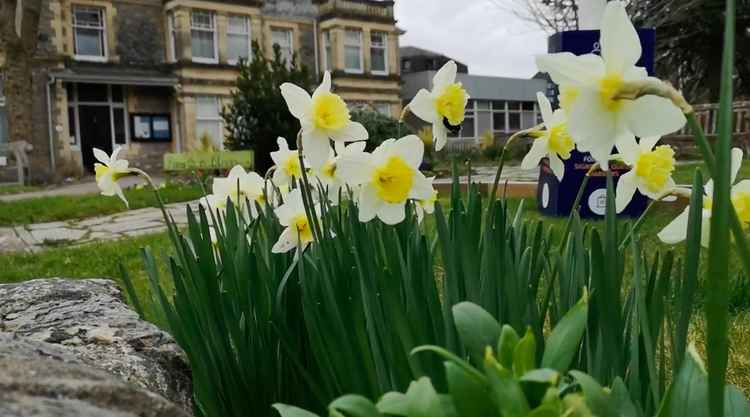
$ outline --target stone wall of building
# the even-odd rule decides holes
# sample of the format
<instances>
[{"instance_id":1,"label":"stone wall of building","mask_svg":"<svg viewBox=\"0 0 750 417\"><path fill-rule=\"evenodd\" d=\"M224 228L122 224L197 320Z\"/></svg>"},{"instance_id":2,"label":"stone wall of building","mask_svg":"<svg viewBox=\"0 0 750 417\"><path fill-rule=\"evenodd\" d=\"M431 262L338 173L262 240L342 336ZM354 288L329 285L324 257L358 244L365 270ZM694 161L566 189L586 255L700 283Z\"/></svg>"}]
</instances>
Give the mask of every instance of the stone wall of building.
<instances>
[{"instance_id":1,"label":"stone wall of building","mask_svg":"<svg viewBox=\"0 0 750 417\"><path fill-rule=\"evenodd\" d=\"M153 66L162 64L166 61L165 41L165 24L163 16L162 5L160 1L151 0L147 3L116 2L117 11L116 24L120 29L117 33L117 52L120 58L120 64L128 66Z\"/></svg>"}]
</instances>

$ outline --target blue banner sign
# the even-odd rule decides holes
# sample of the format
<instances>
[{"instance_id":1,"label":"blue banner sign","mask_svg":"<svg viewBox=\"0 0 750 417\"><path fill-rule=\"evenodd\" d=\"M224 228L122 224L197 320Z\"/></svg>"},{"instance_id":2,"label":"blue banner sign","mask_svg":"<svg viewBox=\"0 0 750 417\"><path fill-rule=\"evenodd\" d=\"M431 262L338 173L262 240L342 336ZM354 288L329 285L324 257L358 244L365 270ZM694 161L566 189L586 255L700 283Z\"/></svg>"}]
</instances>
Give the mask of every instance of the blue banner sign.
<instances>
[{"instance_id":1,"label":"blue banner sign","mask_svg":"<svg viewBox=\"0 0 750 417\"><path fill-rule=\"evenodd\" d=\"M595 162L589 153L584 153L574 150L565 164L565 175L560 182L553 173L546 159L541 163L537 194L538 209L544 214L556 216L568 216L572 210L575 198L586 174ZM552 35L549 39L548 48L550 53L569 52L578 55L593 53L600 54L599 31L586 30L584 31L566 31ZM606 175L602 172L597 172L591 176L582 197L580 212L582 218L600 218L605 214L606 200ZM650 76L654 74L655 41L655 31L651 29L639 29L638 33L642 44L643 53L637 65L646 68ZM636 191L634 198L621 215L635 217L641 215L648 204L649 199ZM558 88L551 80L548 84L547 95L554 107L558 107ZM617 163L610 163L615 186L619 177L629 170L627 166Z\"/></svg>"}]
</instances>

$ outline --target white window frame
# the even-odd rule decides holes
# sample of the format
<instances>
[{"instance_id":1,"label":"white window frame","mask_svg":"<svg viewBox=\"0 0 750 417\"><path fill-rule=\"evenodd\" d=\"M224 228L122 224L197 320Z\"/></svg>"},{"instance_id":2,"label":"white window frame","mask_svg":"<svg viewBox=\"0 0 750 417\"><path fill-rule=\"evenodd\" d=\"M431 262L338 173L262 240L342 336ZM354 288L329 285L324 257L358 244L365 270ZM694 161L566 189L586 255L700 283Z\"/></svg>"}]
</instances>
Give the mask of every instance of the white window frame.
<instances>
[{"instance_id":1,"label":"white window frame","mask_svg":"<svg viewBox=\"0 0 750 417\"><path fill-rule=\"evenodd\" d=\"M195 121L194 130L196 135L195 139L200 140L198 133L198 126L200 121L211 122L218 122L220 138L215 138L220 140L219 150L224 150L224 121L221 116L222 106L221 97L214 95L197 95L195 98ZM212 99L217 104L217 117L203 117L199 115L199 99Z\"/></svg>"},{"instance_id":2,"label":"white window frame","mask_svg":"<svg viewBox=\"0 0 750 417\"><path fill-rule=\"evenodd\" d=\"M216 22L216 14L215 12L199 9L192 10L190 15L191 45L191 56L192 54L193 31L212 32L213 48L213 52L214 56L211 58L192 56L192 61L197 63L218 64L218 40ZM209 14L211 23L209 28L195 26L193 16L197 13Z\"/></svg>"},{"instance_id":3,"label":"white window frame","mask_svg":"<svg viewBox=\"0 0 750 417\"><path fill-rule=\"evenodd\" d=\"M247 62L252 61L252 23L250 17L246 15L232 14L227 17L227 54L229 54L229 40L228 42L230 36L246 36L248 43L248 49ZM233 31L229 22L233 18L239 18L244 19L245 23L245 31L241 32ZM227 62L232 65L236 65L239 64L239 59L228 59Z\"/></svg>"},{"instance_id":4,"label":"white window frame","mask_svg":"<svg viewBox=\"0 0 750 417\"><path fill-rule=\"evenodd\" d=\"M383 31L370 31L370 59L371 73L375 75L389 75L388 49L388 33ZM373 59L372 61L373 52L376 48L383 51L384 61L384 70L377 70L372 68ZM374 34L379 34L382 38L382 45L376 46L372 39Z\"/></svg>"},{"instance_id":5,"label":"white window frame","mask_svg":"<svg viewBox=\"0 0 750 417\"><path fill-rule=\"evenodd\" d=\"M295 51L294 42L294 29L287 27L271 27L271 36L272 54L273 52L273 46L277 44L273 41L274 35L273 37L274 32L282 32L286 34L289 41L289 47L290 55L287 60L286 65L290 68L292 67L294 58ZM285 58L283 54L283 47L282 50L282 58ZM280 49L283 45L279 45Z\"/></svg>"},{"instance_id":6,"label":"white window frame","mask_svg":"<svg viewBox=\"0 0 750 417\"><path fill-rule=\"evenodd\" d=\"M168 54L168 62L177 62L176 39L176 25L174 12L169 12L167 15L167 20L169 41Z\"/></svg>"},{"instance_id":7,"label":"white window frame","mask_svg":"<svg viewBox=\"0 0 750 417\"><path fill-rule=\"evenodd\" d=\"M345 29L344 38L344 69L345 73L356 74L364 74L364 67L363 34L362 30L356 29ZM353 69L347 67L346 56L346 51L347 47L359 47L359 69ZM348 40L348 33L354 33L358 34L359 40L358 45L350 44Z\"/></svg>"},{"instance_id":8,"label":"white window frame","mask_svg":"<svg viewBox=\"0 0 750 417\"><path fill-rule=\"evenodd\" d=\"M71 25L72 29L73 41L74 59L82 61L107 62L108 57L108 38L106 16L106 8L95 6L80 5L74 4L72 7L72 20ZM102 55L83 55L77 53L77 29L95 29L99 31L102 44ZM96 10L100 16L101 22L101 26L100 27L80 25L76 22L76 12L79 10Z\"/></svg>"},{"instance_id":9,"label":"white window frame","mask_svg":"<svg viewBox=\"0 0 750 417\"><path fill-rule=\"evenodd\" d=\"M331 38L331 34L330 30L324 30L322 34L323 67L324 71L333 71L333 55Z\"/></svg>"}]
</instances>

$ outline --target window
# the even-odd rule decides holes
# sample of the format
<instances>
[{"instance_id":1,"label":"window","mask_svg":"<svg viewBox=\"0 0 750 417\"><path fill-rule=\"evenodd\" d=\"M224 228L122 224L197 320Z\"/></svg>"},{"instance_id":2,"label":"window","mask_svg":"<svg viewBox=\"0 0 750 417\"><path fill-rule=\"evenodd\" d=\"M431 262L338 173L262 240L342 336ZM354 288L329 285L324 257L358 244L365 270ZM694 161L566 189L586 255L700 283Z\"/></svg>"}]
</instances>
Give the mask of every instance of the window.
<instances>
[{"instance_id":1,"label":"window","mask_svg":"<svg viewBox=\"0 0 750 417\"><path fill-rule=\"evenodd\" d=\"M169 13L167 17L168 29L169 37L168 58L169 62L176 62L177 53L176 40L176 25L174 13Z\"/></svg>"},{"instance_id":2,"label":"window","mask_svg":"<svg viewBox=\"0 0 750 417\"><path fill-rule=\"evenodd\" d=\"M505 101L492 101L491 103L493 122L493 131L496 133L507 133L507 110Z\"/></svg>"},{"instance_id":3,"label":"window","mask_svg":"<svg viewBox=\"0 0 750 417\"><path fill-rule=\"evenodd\" d=\"M90 60L105 60L107 55L105 29L104 9L91 7L73 6L73 22L74 48L75 55L77 59Z\"/></svg>"},{"instance_id":4,"label":"window","mask_svg":"<svg viewBox=\"0 0 750 417\"><path fill-rule=\"evenodd\" d=\"M207 63L218 63L216 43L215 16L213 13L205 11L193 11L191 14L191 35L192 55L193 61Z\"/></svg>"},{"instance_id":5,"label":"window","mask_svg":"<svg viewBox=\"0 0 750 417\"><path fill-rule=\"evenodd\" d=\"M374 105L375 110L379 113L386 116L392 117L391 107L390 103L386 102L375 102Z\"/></svg>"},{"instance_id":6,"label":"window","mask_svg":"<svg viewBox=\"0 0 750 417\"><path fill-rule=\"evenodd\" d=\"M331 36L330 31L324 31L322 37L323 41L324 65L324 70L331 71L333 70L333 61L331 41Z\"/></svg>"},{"instance_id":7,"label":"window","mask_svg":"<svg viewBox=\"0 0 750 417\"><path fill-rule=\"evenodd\" d=\"M235 64L242 60L247 60L250 58L251 44L251 38L250 21L248 17L244 16L229 16L228 21L227 33L228 53L228 60L230 64Z\"/></svg>"},{"instance_id":8,"label":"window","mask_svg":"<svg viewBox=\"0 0 750 417\"><path fill-rule=\"evenodd\" d=\"M280 49L281 57L286 63L289 68L293 65L294 50L293 47L293 31L290 29L283 29L277 28L272 30L272 44L275 48L277 45Z\"/></svg>"},{"instance_id":9,"label":"window","mask_svg":"<svg viewBox=\"0 0 750 417\"><path fill-rule=\"evenodd\" d=\"M223 120L220 114L220 103L218 97L212 96L200 96L196 98L196 140L201 141L205 135L217 149L223 149Z\"/></svg>"},{"instance_id":10,"label":"window","mask_svg":"<svg viewBox=\"0 0 750 417\"><path fill-rule=\"evenodd\" d=\"M533 127L537 124L536 121L537 117L535 107L536 107L534 102L523 102L522 109L523 107L521 129L528 129Z\"/></svg>"},{"instance_id":11,"label":"window","mask_svg":"<svg viewBox=\"0 0 750 417\"><path fill-rule=\"evenodd\" d=\"M370 56L371 54L371 71L373 74L386 75L388 74L387 61L387 33L373 31L371 34Z\"/></svg>"},{"instance_id":12,"label":"window","mask_svg":"<svg viewBox=\"0 0 750 417\"><path fill-rule=\"evenodd\" d=\"M345 71L351 73L363 73L362 36L362 32L358 30L346 30L345 33L344 45L345 65Z\"/></svg>"}]
</instances>

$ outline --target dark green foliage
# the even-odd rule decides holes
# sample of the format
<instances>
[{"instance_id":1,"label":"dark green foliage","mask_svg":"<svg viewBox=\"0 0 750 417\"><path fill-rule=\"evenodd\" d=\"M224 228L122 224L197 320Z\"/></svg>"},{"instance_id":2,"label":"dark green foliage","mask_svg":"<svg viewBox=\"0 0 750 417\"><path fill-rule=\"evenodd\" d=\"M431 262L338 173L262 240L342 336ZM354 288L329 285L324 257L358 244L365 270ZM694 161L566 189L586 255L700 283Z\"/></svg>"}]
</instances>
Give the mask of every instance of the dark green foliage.
<instances>
[{"instance_id":1,"label":"dark green foliage","mask_svg":"<svg viewBox=\"0 0 750 417\"><path fill-rule=\"evenodd\" d=\"M291 148L295 149L297 134L300 128L299 121L289 112L279 87L286 82L294 83L311 93L314 82L313 77L305 66L297 64L296 57L290 64L282 58L278 45L274 49L274 56L270 58L264 55L256 42L253 42L253 59L249 62L241 62L236 88L232 93L232 103L223 110L222 114L228 133L224 143L229 150L255 149L255 170L263 175L273 164L269 154L277 149L276 140L279 136L286 138Z\"/></svg>"},{"instance_id":2,"label":"dark green foliage","mask_svg":"<svg viewBox=\"0 0 750 417\"><path fill-rule=\"evenodd\" d=\"M366 151L371 152L385 140L392 138L399 138L412 133L405 124L401 124L396 119L373 110L369 109L365 110L355 110L351 112L351 119L362 124L369 133L370 138L367 142Z\"/></svg>"}]
</instances>

